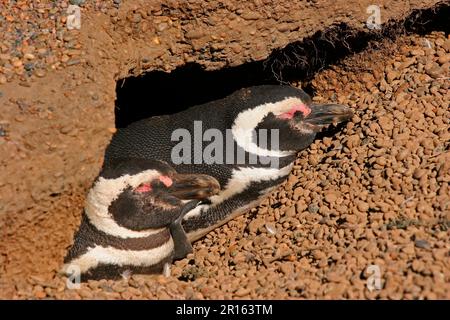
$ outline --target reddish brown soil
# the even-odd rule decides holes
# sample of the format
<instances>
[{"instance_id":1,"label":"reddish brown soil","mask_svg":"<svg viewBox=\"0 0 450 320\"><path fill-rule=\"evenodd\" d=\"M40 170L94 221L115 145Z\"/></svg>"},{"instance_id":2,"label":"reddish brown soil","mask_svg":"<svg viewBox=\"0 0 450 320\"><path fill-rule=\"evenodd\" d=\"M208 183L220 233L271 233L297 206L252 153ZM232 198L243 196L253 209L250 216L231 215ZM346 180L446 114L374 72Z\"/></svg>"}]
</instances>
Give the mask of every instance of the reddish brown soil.
<instances>
[{"instance_id":1,"label":"reddish brown soil","mask_svg":"<svg viewBox=\"0 0 450 320\"><path fill-rule=\"evenodd\" d=\"M5 21L0 25L6 37L2 40L0 62L0 83L2 116L0 120L10 136L8 143L1 139L0 162L4 169L0 171L0 209L2 213L15 215L31 208L45 210L53 205L52 193L73 192L77 187L86 188L98 172L103 149L110 137L114 122L114 106L116 81L131 74L139 74L147 70L172 70L189 62L195 62L207 69L215 69L267 58L272 50L284 47L290 42L299 41L331 26L342 23L357 31L366 31L367 7L372 4L372 0L308 1L231 1L207 2L196 0L186 2L137 0L122 1L118 9L109 1L86 1L81 11L81 29L68 31L65 26L67 0L57 2L57 7L53 8L54 1L42 0L39 7L32 8L27 1L19 1L17 5L4 6L0 12ZM378 2L381 9L381 22L404 19L413 9L429 8L441 0L418 0L404 1L384 0ZM36 70L27 75L25 65L30 62L28 52L39 62ZM38 38L21 42L21 35L11 34L15 28L22 29L26 40L35 32ZM41 25L49 32L43 33Z\"/></svg>"},{"instance_id":2,"label":"reddish brown soil","mask_svg":"<svg viewBox=\"0 0 450 320\"><path fill-rule=\"evenodd\" d=\"M283 187L257 208L213 232L195 244L193 255L174 264L171 277L136 276L124 281L92 281L75 290L66 289L65 278L57 274L79 220L85 193L101 165L103 150L114 129L115 80L128 74L151 69L171 70L187 62L195 61L210 69L266 58L271 50L301 39L334 23L344 22L357 30L367 18L365 9L370 1L335 2L336 9L325 6L325 1L296 2L288 1L256 6L231 1L223 8L201 9L196 0L180 7L175 0L162 9L157 5L148 13L140 13L141 21L135 15L146 1L126 1L117 11L106 5L104 13L91 3L83 9L83 27L81 31L69 32L64 43L80 43L81 52L64 52L65 46L52 48L59 62L45 62L44 72L25 77L19 63L12 74L6 73L7 82L0 85L2 112L0 125L0 298L378 298L450 298L449 223L449 94L448 90L450 39L439 33L401 38L395 43L383 42L384 51L368 50L316 75L312 83L318 99L349 104L358 114L336 137L320 139L301 154L293 173ZM381 1L388 10L382 20L403 18L410 9L398 1ZM370 292L366 287L369 265L378 265L383 289ZM437 1L409 1L413 9L430 6ZM62 56L70 53L80 62L69 66ZM216 46L217 50L202 50L206 46ZM0 72L7 72L3 63Z\"/></svg>"}]
</instances>

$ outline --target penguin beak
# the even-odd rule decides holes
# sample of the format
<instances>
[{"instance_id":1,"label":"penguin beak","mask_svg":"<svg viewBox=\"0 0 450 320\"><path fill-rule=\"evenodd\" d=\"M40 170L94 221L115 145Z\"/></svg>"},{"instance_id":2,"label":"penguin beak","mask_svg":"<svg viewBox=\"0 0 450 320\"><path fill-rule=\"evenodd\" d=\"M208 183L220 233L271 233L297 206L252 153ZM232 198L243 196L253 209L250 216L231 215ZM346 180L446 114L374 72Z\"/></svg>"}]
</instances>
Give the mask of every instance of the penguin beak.
<instances>
[{"instance_id":1,"label":"penguin beak","mask_svg":"<svg viewBox=\"0 0 450 320\"><path fill-rule=\"evenodd\" d=\"M337 125L338 124L350 120L353 116L353 111L347 106L335 104L315 104L311 106L311 113L304 118L302 121L312 126L315 131L320 131L324 127L331 124Z\"/></svg>"},{"instance_id":2,"label":"penguin beak","mask_svg":"<svg viewBox=\"0 0 450 320\"><path fill-rule=\"evenodd\" d=\"M168 188L168 192L172 195L178 198L183 200L200 199L205 199L213 195L217 194L220 190L220 185L218 181L214 178L210 176L201 174L177 174L172 178L173 184Z\"/></svg>"}]
</instances>

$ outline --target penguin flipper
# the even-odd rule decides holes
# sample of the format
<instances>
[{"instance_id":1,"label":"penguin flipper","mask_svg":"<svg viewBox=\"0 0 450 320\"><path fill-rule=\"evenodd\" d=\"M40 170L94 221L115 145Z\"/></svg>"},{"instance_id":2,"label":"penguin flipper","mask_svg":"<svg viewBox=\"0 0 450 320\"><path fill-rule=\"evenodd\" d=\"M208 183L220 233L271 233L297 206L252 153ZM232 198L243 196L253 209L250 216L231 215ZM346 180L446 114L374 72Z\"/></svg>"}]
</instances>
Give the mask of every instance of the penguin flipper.
<instances>
[{"instance_id":1,"label":"penguin flipper","mask_svg":"<svg viewBox=\"0 0 450 320\"><path fill-rule=\"evenodd\" d=\"M182 223L184 217L186 213L195 208L200 201L194 200L187 203L183 208L178 218L169 225L169 229L171 233L174 243L174 252L173 256L175 260L184 259L188 254L194 252L191 244L187 237L187 235L183 228Z\"/></svg>"},{"instance_id":2,"label":"penguin flipper","mask_svg":"<svg viewBox=\"0 0 450 320\"><path fill-rule=\"evenodd\" d=\"M184 259L188 254L193 252L193 248L187 237L187 236L180 222L173 222L169 227L174 243L174 251L173 256L174 260Z\"/></svg>"}]
</instances>

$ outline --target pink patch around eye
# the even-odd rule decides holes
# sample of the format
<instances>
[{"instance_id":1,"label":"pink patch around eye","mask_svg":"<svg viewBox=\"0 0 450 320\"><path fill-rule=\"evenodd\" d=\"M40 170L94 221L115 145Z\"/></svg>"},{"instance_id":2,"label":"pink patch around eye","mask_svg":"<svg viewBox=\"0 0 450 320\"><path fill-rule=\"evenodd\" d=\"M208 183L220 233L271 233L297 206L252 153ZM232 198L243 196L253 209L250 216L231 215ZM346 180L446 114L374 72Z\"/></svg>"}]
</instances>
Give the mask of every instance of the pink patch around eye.
<instances>
[{"instance_id":1,"label":"pink patch around eye","mask_svg":"<svg viewBox=\"0 0 450 320\"><path fill-rule=\"evenodd\" d=\"M293 108L296 108L296 110L301 111L305 117L309 115L311 113L311 109L307 106L303 104L301 104Z\"/></svg>"},{"instance_id":2,"label":"pink patch around eye","mask_svg":"<svg viewBox=\"0 0 450 320\"><path fill-rule=\"evenodd\" d=\"M302 112L305 117L309 115L311 113L311 109L307 106L304 104L294 105L288 112L283 113L278 116L278 118L283 119L291 119L293 118L295 113L298 111Z\"/></svg>"},{"instance_id":3,"label":"pink patch around eye","mask_svg":"<svg viewBox=\"0 0 450 320\"><path fill-rule=\"evenodd\" d=\"M159 179L166 187L170 187L173 183L172 179L170 177L166 176L160 176Z\"/></svg>"},{"instance_id":4,"label":"pink patch around eye","mask_svg":"<svg viewBox=\"0 0 450 320\"><path fill-rule=\"evenodd\" d=\"M148 192L152 190L152 188L149 183L145 183L139 186L139 187L135 189L135 191L141 193Z\"/></svg>"}]
</instances>

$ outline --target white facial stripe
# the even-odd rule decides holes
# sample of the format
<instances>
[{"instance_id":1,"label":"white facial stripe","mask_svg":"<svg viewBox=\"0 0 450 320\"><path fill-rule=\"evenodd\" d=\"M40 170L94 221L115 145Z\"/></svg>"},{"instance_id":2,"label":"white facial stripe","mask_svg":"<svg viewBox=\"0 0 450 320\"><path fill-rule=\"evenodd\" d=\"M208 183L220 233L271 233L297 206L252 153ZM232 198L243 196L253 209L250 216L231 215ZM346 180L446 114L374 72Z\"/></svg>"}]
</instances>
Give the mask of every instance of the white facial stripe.
<instances>
[{"instance_id":1,"label":"white facial stripe","mask_svg":"<svg viewBox=\"0 0 450 320\"><path fill-rule=\"evenodd\" d=\"M294 105L303 104L303 102L298 98L291 97L275 103L267 103L242 112L238 115L232 127L232 132L234 139L239 146L248 152L260 156L283 157L295 154L295 151L289 150L290 151L270 150L261 148L252 141L252 134L259 123L271 112L276 116L289 111Z\"/></svg>"},{"instance_id":2,"label":"white facial stripe","mask_svg":"<svg viewBox=\"0 0 450 320\"><path fill-rule=\"evenodd\" d=\"M171 239L161 246L148 250L136 250L138 251L116 249L112 247L107 247L97 246L88 249L86 253L75 259L68 264L64 265L63 269L64 271L74 269L69 266L77 266L82 274L90 269L96 267L100 264L109 264L121 266L125 265L142 266L151 266L156 264L165 258L166 258L174 251L174 244L172 238Z\"/></svg>"},{"instance_id":3,"label":"white facial stripe","mask_svg":"<svg viewBox=\"0 0 450 320\"><path fill-rule=\"evenodd\" d=\"M141 183L152 180L160 176L160 173L156 170L146 170L133 176L125 175L115 179L107 179L100 177L96 182L89 192L86 200L85 211L91 223L98 229L110 235L122 238L135 238L146 237L161 231L163 229L156 229L141 231L136 231L125 228L117 224L114 220L112 216L108 211L110 204L129 186L133 188L138 187Z\"/></svg>"},{"instance_id":4,"label":"white facial stripe","mask_svg":"<svg viewBox=\"0 0 450 320\"><path fill-rule=\"evenodd\" d=\"M211 205L201 205L188 212L185 216L184 220L198 216L209 208L219 204L248 188L252 182L258 182L279 179L277 178L285 177L289 174L292 168L293 164L289 164L289 165L279 169L273 168L255 168L251 167L234 169L232 172L232 177L224 188L216 195L210 197Z\"/></svg>"}]
</instances>

